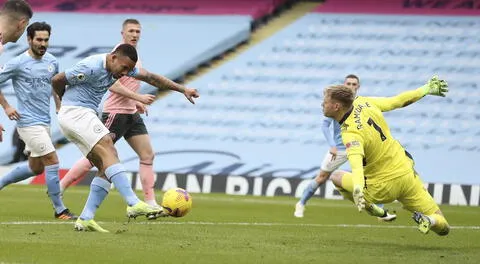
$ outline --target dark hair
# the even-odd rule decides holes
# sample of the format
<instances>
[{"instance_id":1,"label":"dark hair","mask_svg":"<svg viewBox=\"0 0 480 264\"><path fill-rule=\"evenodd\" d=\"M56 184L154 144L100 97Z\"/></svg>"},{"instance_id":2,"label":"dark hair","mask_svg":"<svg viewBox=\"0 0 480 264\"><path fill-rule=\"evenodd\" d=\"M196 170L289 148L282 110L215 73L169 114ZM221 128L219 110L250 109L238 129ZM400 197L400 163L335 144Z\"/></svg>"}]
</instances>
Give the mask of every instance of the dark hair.
<instances>
[{"instance_id":1,"label":"dark hair","mask_svg":"<svg viewBox=\"0 0 480 264\"><path fill-rule=\"evenodd\" d=\"M117 54L129 57L132 61L136 63L138 59L137 51L136 51L135 47L129 44L122 44L118 46L117 47L112 53L113 54Z\"/></svg>"},{"instance_id":2,"label":"dark hair","mask_svg":"<svg viewBox=\"0 0 480 264\"><path fill-rule=\"evenodd\" d=\"M358 82L359 84L360 82L359 77L358 76L353 74L350 74L346 76L345 79L352 78L356 79Z\"/></svg>"},{"instance_id":3,"label":"dark hair","mask_svg":"<svg viewBox=\"0 0 480 264\"><path fill-rule=\"evenodd\" d=\"M333 85L326 87L324 90L324 96L330 96L330 98L339 102L345 107L347 108L351 106L352 105L355 98L355 94L352 89L351 89L344 85Z\"/></svg>"},{"instance_id":4,"label":"dark hair","mask_svg":"<svg viewBox=\"0 0 480 264\"><path fill-rule=\"evenodd\" d=\"M1 12L13 15L21 16L26 17L29 19L32 18L33 14L31 7L26 1L22 0L9 0L4 3L4 4Z\"/></svg>"},{"instance_id":5,"label":"dark hair","mask_svg":"<svg viewBox=\"0 0 480 264\"><path fill-rule=\"evenodd\" d=\"M37 31L47 31L50 37L51 31L51 26L45 22L36 22L34 23L33 23L27 27L27 36L31 38L32 39L34 38L36 30Z\"/></svg>"},{"instance_id":6,"label":"dark hair","mask_svg":"<svg viewBox=\"0 0 480 264\"><path fill-rule=\"evenodd\" d=\"M130 19L127 19L123 22L122 27L125 27L125 25L130 24L135 24L140 25L140 22L136 19L128 18Z\"/></svg>"}]
</instances>

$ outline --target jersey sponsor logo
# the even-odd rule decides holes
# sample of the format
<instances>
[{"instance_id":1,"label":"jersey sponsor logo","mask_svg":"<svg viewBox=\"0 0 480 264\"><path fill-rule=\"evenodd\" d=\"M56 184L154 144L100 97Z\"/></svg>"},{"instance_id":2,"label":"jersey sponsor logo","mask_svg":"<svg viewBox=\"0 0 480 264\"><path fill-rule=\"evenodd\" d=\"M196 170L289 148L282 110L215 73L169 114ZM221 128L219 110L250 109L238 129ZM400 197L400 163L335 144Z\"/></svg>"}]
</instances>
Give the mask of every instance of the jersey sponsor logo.
<instances>
[{"instance_id":1,"label":"jersey sponsor logo","mask_svg":"<svg viewBox=\"0 0 480 264\"><path fill-rule=\"evenodd\" d=\"M25 79L26 84L27 82L31 88L35 91L44 90L44 89L46 86L50 87L51 81L51 77L31 77L33 78Z\"/></svg>"},{"instance_id":2,"label":"jersey sponsor logo","mask_svg":"<svg viewBox=\"0 0 480 264\"><path fill-rule=\"evenodd\" d=\"M352 141L345 144L345 145L348 150L350 147L360 147L360 142L356 141Z\"/></svg>"}]
</instances>

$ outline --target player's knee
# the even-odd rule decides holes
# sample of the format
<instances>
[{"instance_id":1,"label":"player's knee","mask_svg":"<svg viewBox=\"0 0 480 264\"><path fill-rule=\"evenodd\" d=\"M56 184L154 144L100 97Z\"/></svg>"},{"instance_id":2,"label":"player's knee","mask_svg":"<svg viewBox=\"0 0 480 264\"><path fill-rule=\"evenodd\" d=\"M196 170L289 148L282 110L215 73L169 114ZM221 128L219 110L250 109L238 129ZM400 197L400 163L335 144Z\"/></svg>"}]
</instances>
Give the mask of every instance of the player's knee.
<instances>
[{"instance_id":1,"label":"player's knee","mask_svg":"<svg viewBox=\"0 0 480 264\"><path fill-rule=\"evenodd\" d=\"M326 182L330 176L331 174L331 172L328 172L321 170L315 179L317 183L322 184Z\"/></svg>"},{"instance_id":2,"label":"player's knee","mask_svg":"<svg viewBox=\"0 0 480 264\"><path fill-rule=\"evenodd\" d=\"M140 153L139 158L141 163L149 164L153 164L154 157L154 153L152 152L147 152L145 153Z\"/></svg>"},{"instance_id":3,"label":"player's knee","mask_svg":"<svg viewBox=\"0 0 480 264\"><path fill-rule=\"evenodd\" d=\"M40 164L36 164L36 165L30 167L30 168L33 173L33 174L37 175L43 173L44 169L44 166Z\"/></svg>"},{"instance_id":4,"label":"player's knee","mask_svg":"<svg viewBox=\"0 0 480 264\"><path fill-rule=\"evenodd\" d=\"M45 166L57 164L59 163L58 156L57 157L56 152L52 152L42 157L42 161Z\"/></svg>"},{"instance_id":5,"label":"player's knee","mask_svg":"<svg viewBox=\"0 0 480 264\"><path fill-rule=\"evenodd\" d=\"M447 225L436 233L440 236L445 236L449 234L450 230L450 227L447 223Z\"/></svg>"},{"instance_id":6,"label":"player's knee","mask_svg":"<svg viewBox=\"0 0 480 264\"><path fill-rule=\"evenodd\" d=\"M332 182L336 187L340 187L341 189L342 185L342 178L343 174L339 173L338 171L334 171L332 174L331 172L330 179Z\"/></svg>"},{"instance_id":7,"label":"player's knee","mask_svg":"<svg viewBox=\"0 0 480 264\"><path fill-rule=\"evenodd\" d=\"M117 152L112 139L109 135L107 135L103 137L98 143L105 152L109 154L113 154L113 155L117 156Z\"/></svg>"},{"instance_id":8,"label":"player's knee","mask_svg":"<svg viewBox=\"0 0 480 264\"><path fill-rule=\"evenodd\" d=\"M112 136L109 135L111 134L106 134L108 135L103 136L98 143L104 145L104 146L111 145L113 146L113 141Z\"/></svg>"}]
</instances>

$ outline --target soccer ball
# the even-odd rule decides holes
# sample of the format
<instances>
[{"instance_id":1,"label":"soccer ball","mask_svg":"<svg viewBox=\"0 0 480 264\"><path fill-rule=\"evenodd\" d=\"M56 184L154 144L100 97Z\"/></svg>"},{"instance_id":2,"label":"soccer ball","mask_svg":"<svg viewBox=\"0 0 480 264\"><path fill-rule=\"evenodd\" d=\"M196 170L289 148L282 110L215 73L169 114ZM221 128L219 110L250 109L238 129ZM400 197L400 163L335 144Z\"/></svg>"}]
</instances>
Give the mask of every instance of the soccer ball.
<instances>
[{"instance_id":1,"label":"soccer ball","mask_svg":"<svg viewBox=\"0 0 480 264\"><path fill-rule=\"evenodd\" d=\"M174 217L182 217L186 215L190 211L192 207L192 198L190 194L185 190L181 188L172 188L164 193L163 198L161 205L164 209L164 213Z\"/></svg>"}]
</instances>

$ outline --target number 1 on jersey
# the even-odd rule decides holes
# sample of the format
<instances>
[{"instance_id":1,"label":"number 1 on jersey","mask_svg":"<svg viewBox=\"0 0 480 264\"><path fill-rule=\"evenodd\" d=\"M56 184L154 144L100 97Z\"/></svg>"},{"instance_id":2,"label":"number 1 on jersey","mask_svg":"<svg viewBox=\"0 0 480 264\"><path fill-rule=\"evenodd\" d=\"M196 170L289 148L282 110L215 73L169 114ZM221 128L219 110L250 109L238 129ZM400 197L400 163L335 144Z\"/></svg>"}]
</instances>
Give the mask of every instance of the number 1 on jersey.
<instances>
[{"instance_id":1,"label":"number 1 on jersey","mask_svg":"<svg viewBox=\"0 0 480 264\"><path fill-rule=\"evenodd\" d=\"M369 125L374 127L374 129L378 131L380 135L382 141L385 141L386 139L386 137L383 132L381 128L370 118L369 118L367 122Z\"/></svg>"}]
</instances>

